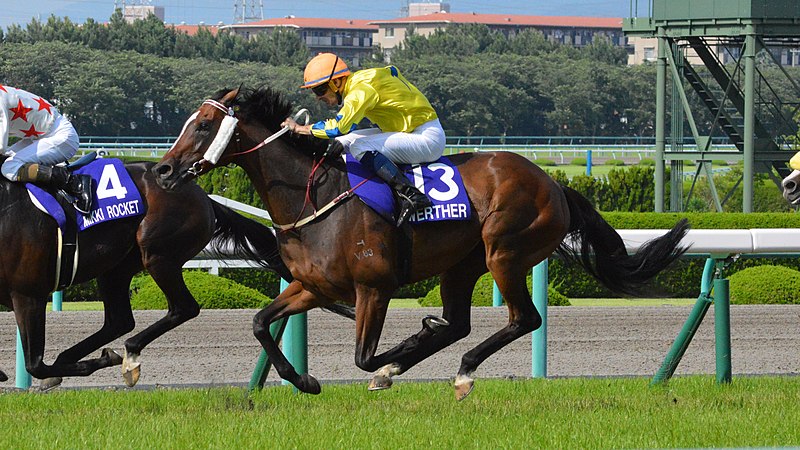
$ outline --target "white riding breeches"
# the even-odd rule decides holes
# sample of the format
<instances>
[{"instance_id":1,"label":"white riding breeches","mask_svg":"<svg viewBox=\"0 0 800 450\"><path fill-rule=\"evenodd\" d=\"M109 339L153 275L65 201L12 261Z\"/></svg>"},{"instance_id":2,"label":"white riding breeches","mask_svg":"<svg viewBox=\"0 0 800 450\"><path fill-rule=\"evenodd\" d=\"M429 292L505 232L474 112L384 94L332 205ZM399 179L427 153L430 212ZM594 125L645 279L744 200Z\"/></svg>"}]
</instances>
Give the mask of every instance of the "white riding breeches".
<instances>
[{"instance_id":1,"label":"white riding breeches","mask_svg":"<svg viewBox=\"0 0 800 450\"><path fill-rule=\"evenodd\" d=\"M334 139L343 144L344 148L358 160L367 152L374 151L380 152L393 162L401 164L415 164L434 161L441 157L445 148L445 134L438 119L434 119L421 125L410 133L400 132L383 132L377 128L360 129Z\"/></svg>"},{"instance_id":2,"label":"white riding breeches","mask_svg":"<svg viewBox=\"0 0 800 450\"><path fill-rule=\"evenodd\" d=\"M16 181L19 168L28 163L36 163L49 166L53 166L68 161L77 151L79 147L79 136L69 120L65 116L61 116L56 119L48 132L37 139L23 139L10 146L4 153L9 156L2 165L1 169L3 176L12 181Z\"/></svg>"}]
</instances>

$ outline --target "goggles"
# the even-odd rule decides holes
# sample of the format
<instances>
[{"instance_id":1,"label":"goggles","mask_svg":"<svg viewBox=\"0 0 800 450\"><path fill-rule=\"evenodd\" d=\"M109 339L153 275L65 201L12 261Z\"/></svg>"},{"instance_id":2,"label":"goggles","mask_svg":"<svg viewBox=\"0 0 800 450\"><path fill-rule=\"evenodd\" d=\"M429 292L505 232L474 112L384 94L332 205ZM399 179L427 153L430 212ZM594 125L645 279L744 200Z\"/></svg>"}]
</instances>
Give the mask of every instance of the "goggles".
<instances>
[{"instance_id":1,"label":"goggles","mask_svg":"<svg viewBox=\"0 0 800 450\"><path fill-rule=\"evenodd\" d=\"M327 92L329 88L328 84L330 83L326 82L319 85L315 86L311 88L312 92L318 97L320 97L324 96Z\"/></svg>"}]
</instances>

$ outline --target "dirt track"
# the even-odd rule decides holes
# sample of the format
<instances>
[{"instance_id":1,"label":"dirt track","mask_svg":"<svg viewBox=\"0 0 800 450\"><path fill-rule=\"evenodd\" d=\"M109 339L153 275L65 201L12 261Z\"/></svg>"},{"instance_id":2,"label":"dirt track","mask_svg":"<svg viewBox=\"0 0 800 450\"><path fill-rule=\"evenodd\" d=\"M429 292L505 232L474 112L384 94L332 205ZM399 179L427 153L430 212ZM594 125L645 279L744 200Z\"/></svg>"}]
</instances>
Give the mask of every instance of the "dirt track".
<instances>
[{"instance_id":1,"label":"dirt track","mask_svg":"<svg viewBox=\"0 0 800 450\"><path fill-rule=\"evenodd\" d=\"M548 323L548 377L589 376L652 376L660 365L669 347L689 314L690 307L550 307ZM256 340L251 333L254 310L226 310L222 311L203 311L199 317L155 341L141 354L142 374L139 386L199 384L244 384L248 382L259 352ZM733 374L800 374L800 306L774 306L733 306L731 312L732 344ZM368 381L371 376L354 365L354 323L332 314L316 310L309 313L309 371L323 381L342 380ZM506 321L506 308L473 308L471 334L467 338L423 362L397 379L447 379L455 376L463 354L503 326ZM102 322L102 312L48 312L46 362L51 363L57 353L98 329ZM531 339L524 337L488 359L475 374L476 378L529 377L531 372ZM715 373L712 306L676 373ZM420 329L420 320L427 314L441 314L438 308L390 309L379 351L383 351ZM12 313L0 313L0 367L10 378L0 388L14 387L15 347L15 325ZM71 378L64 381L64 387L93 386L124 386L117 367L101 370L87 378ZM140 311L135 313L138 331L159 318L163 311ZM110 345L116 349L122 348L122 339ZM278 380L273 370L267 380Z\"/></svg>"}]
</instances>

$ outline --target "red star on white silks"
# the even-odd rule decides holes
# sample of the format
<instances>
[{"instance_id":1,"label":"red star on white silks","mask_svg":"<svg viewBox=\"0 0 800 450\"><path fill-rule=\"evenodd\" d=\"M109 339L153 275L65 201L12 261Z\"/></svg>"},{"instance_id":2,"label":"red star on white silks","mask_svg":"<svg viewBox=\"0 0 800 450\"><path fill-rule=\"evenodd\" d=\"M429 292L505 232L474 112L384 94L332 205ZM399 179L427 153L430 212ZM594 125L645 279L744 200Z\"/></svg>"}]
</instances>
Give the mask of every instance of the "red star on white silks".
<instances>
[{"instance_id":1,"label":"red star on white silks","mask_svg":"<svg viewBox=\"0 0 800 450\"><path fill-rule=\"evenodd\" d=\"M27 113L33 109L25 107L20 99L16 108L9 108L14 114L11 121L21 118L22 120L27 122Z\"/></svg>"},{"instance_id":2,"label":"red star on white silks","mask_svg":"<svg viewBox=\"0 0 800 450\"><path fill-rule=\"evenodd\" d=\"M8 92L2 84L0 84L0 90L4 92Z\"/></svg>"},{"instance_id":3,"label":"red star on white silks","mask_svg":"<svg viewBox=\"0 0 800 450\"><path fill-rule=\"evenodd\" d=\"M34 138L39 136L45 134L45 132L36 130L34 124L31 124L31 127L27 130L21 130L25 135L26 138L30 137L34 137Z\"/></svg>"},{"instance_id":4,"label":"red star on white silks","mask_svg":"<svg viewBox=\"0 0 800 450\"><path fill-rule=\"evenodd\" d=\"M50 104L45 100L40 97L34 99L38 103L38 107L37 111L45 110L52 115L52 112L50 108L53 106Z\"/></svg>"}]
</instances>

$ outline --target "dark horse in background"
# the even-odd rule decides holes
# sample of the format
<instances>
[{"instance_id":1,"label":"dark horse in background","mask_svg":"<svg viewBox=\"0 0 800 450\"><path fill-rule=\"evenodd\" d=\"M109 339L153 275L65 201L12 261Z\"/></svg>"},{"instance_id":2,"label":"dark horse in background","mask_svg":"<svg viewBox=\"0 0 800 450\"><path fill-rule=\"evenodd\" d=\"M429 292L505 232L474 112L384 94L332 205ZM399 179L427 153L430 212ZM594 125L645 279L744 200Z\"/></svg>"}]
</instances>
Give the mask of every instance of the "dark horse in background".
<instances>
[{"instance_id":1,"label":"dark horse in background","mask_svg":"<svg viewBox=\"0 0 800 450\"><path fill-rule=\"evenodd\" d=\"M683 219L664 235L647 243L636 255L628 255L621 237L579 193L552 180L545 172L525 158L508 151L451 155L464 181L474 216L468 221L423 223L411 226L406 235L361 202L349 197L301 228L292 225L350 189L343 160L324 161L312 178L308 175L324 153L324 142L288 134L258 148L291 112L291 105L270 88L246 92L224 90L202 104L174 145L154 168L159 185L172 191L215 167L203 157L227 115L239 119L217 165L235 163L246 171L274 221L283 231L278 234L281 256L296 280L254 319L254 333L282 378L308 394L322 391L317 379L308 374L299 375L283 355L268 331L270 322L339 300L356 305L356 365L366 371L377 371L369 389L389 388L392 376L402 373L434 353L469 334L471 295L477 279L489 270L509 308L509 324L464 355L455 382L456 399L464 399L473 388L472 372L489 356L516 339L538 328L543 321L533 304L526 285L526 273L556 251L585 268L601 282L615 291L633 294L641 291L645 282L669 265L686 249L678 246L689 226ZM444 320L423 320L423 329L386 352L376 354L391 295L401 284L425 279L440 275Z\"/></svg>"},{"instance_id":2,"label":"dark horse in background","mask_svg":"<svg viewBox=\"0 0 800 450\"><path fill-rule=\"evenodd\" d=\"M130 387L138 381L140 368L136 360L143 348L159 336L198 315L200 308L183 281L182 266L211 242L212 250L259 262L276 270L282 277L291 279L291 275L280 260L275 239L269 228L211 200L201 188L193 182L174 192L163 191L155 182L151 163L126 163L126 168L140 191L147 209L146 214L95 225L78 234L79 262L74 284L95 279L104 304L105 320L100 330L59 354L52 366L44 363L46 303L55 283L56 242L57 228L55 221L34 207L24 186L1 179L0 184L0 241L4 247L0 255L0 304L13 309L21 336L27 371L36 378L45 379L47 388L57 385L63 376L86 376L99 369L123 363L123 357L105 348L99 358L83 359L93 351L134 329L134 320L129 299L129 286L134 275L145 269L165 294L169 309L164 317L125 341L123 376ZM0 382L8 377L0 371Z\"/></svg>"}]
</instances>

